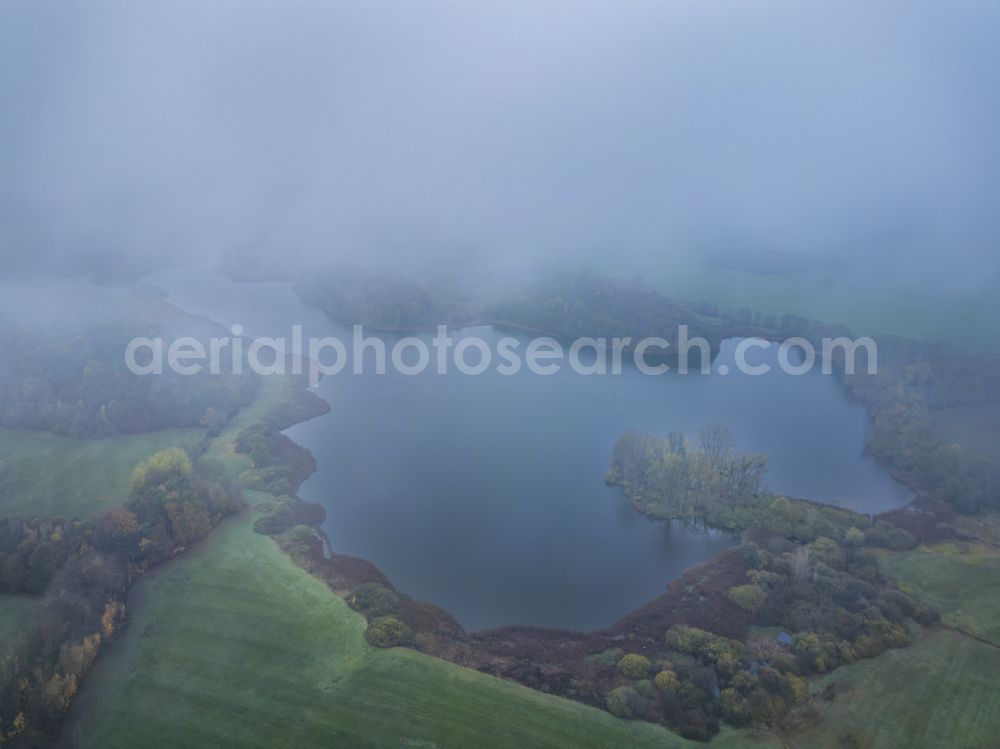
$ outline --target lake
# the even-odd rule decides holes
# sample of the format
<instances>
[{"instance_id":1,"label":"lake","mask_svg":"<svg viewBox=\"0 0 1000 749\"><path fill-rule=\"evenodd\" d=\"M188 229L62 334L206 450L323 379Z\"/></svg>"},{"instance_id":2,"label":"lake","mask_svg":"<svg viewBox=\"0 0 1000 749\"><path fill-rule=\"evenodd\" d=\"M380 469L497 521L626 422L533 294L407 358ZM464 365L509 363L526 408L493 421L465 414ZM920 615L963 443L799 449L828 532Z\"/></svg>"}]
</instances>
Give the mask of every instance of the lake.
<instances>
[{"instance_id":1,"label":"lake","mask_svg":"<svg viewBox=\"0 0 1000 749\"><path fill-rule=\"evenodd\" d=\"M504 377L491 369L479 376L428 372L415 376L341 373L324 379L317 390L333 407L329 414L292 427L285 433L314 453L319 469L302 485L301 496L326 508L325 530L335 551L374 561L403 592L445 607L469 630L515 623L585 629L602 627L662 593L670 580L736 542L729 536L650 520L636 513L619 491L603 484L614 440L626 429L694 434L706 424L725 424L740 448L769 454L769 487L780 493L834 503L865 512L877 512L908 503L911 493L891 479L887 466L862 453L867 415L834 378L816 372L794 378L777 370L775 345L749 358L772 364L772 373L756 377L738 374L733 363L734 341L727 341L713 364L714 374L647 376L626 365L621 375L583 377L566 368L547 378L527 371ZM290 336L291 324L302 324L306 336L334 335L350 344L350 332L301 302L287 283L235 283L215 272L174 270L155 273L142 282L162 287L177 306L228 324L241 323L246 335ZM494 344L504 334L487 327L450 332L455 339L474 334ZM717 374L719 365L729 366L730 375Z\"/></svg>"}]
</instances>

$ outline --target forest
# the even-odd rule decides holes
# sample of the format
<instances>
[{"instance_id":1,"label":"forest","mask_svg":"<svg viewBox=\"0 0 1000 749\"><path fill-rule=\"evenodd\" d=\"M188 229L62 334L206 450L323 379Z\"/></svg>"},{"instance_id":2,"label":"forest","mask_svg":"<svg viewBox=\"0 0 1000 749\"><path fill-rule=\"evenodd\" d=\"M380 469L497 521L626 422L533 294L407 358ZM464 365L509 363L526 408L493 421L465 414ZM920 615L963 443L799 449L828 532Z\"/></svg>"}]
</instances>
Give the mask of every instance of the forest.
<instances>
[{"instance_id":1,"label":"forest","mask_svg":"<svg viewBox=\"0 0 1000 749\"><path fill-rule=\"evenodd\" d=\"M402 274L388 270L375 271L343 265L304 275L295 282L295 291L305 301L314 305L334 321L346 324L360 324L375 330L386 330L430 327L464 319L463 309L456 300L443 298L440 292L433 295L421 285Z\"/></svg>"},{"instance_id":2,"label":"forest","mask_svg":"<svg viewBox=\"0 0 1000 749\"><path fill-rule=\"evenodd\" d=\"M225 334L224 328L186 319L159 298L144 293L119 297L104 294L79 292L73 302L85 306L86 314L78 315L66 301L43 295L33 302L46 323L29 321L0 312L0 343L7 359L0 371L0 426L50 431L66 435L94 437L136 433L178 426L216 426L252 400L256 381L253 376L233 376L231 362L222 361L223 372L216 376L205 371L193 376L182 376L166 369L162 375L141 377L128 371L123 354L130 340L137 337L163 337L170 341L183 323L185 332L205 340L209 335Z\"/></svg>"},{"instance_id":3,"label":"forest","mask_svg":"<svg viewBox=\"0 0 1000 749\"><path fill-rule=\"evenodd\" d=\"M742 533L743 580L719 592L756 626L778 627L788 644L744 636L721 647L717 636L677 624L667 634L667 642L682 653L696 653L713 674L684 671L682 677L713 686L719 698L715 712L694 706L684 713L690 721L692 709L717 715L732 725L763 724L782 720L793 706L805 699L804 684L795 680L909 644L913 624L931 624L936 618L933 612L887 582L880 574L874 548L912 549L918 542L907 532L887 522L831 507L772 495L764 489L765 456L732 454L730 436L723 427L705 427L695 447L680 433L663 438L627 432L616 442L607 481L621 486L638 510L652 516L690 521L695 518ZM608 708L619 714L662 714L649 704L650 693L640 682L616 688L608 697ZM685 736L699 737L699 732L685 722L673 723ZM676 685L679 679L671 668L655 678Z\"/></svg>"},{"instance_id":4,"label":"forest","mask_svg":"<svg viewBox=\"0 0 1000 749\"><path fill-rule=\"evenodd\" d=\"M663 337L675 345L679 325L688 325L691 337L698 335L707 337L714 351L718 347L719 339L715 331L703 324L695 313L640 282L623 280L591 272L579 272L552 277L526 289L515 291L487 307L486 312L492 319L514 323L542 331L560 340L571 340L586 336L612 338L630 336L634 342L647 337Z\"/></svg>"},{"instance_id":5,"label":"forest","mask_svg":"<svg viewBox=\"0 0 1000 749\"><path fill-rule=\"evenodd\" d=\"M873 419L866 441L867 450L890 462L899 473L921 491L941 499L963 513L975 513L1000 507L1000 467L983 456L957 444L945 444L932 433L931 416L934 410L961 404L993 401L1000 397L1000 359L941 344L930 344L889 337L879 339L879 366L877 375L842 374L846 387L863 402Z\"/></svg>"},{"instance_id":6,"label":"forest","mask_svg":"<svg viewBox=\"0 0 1000 749\"><path fill-rule=\"evenodd\" d=\"M85 675L102 648L125 622L128 587L146 570L178 554L203 537L225 516L243 508L242 491L233 484L203 474L187 452L171 447L153 455L134 468L129 495L121 508L111 510L98 517L73 520L33 518L0 520L0 592L43 594L40 606L27 627L6 644L0 659L0 732L5 744L14 747L51 746Z\"/></svg>"}]
</instances>

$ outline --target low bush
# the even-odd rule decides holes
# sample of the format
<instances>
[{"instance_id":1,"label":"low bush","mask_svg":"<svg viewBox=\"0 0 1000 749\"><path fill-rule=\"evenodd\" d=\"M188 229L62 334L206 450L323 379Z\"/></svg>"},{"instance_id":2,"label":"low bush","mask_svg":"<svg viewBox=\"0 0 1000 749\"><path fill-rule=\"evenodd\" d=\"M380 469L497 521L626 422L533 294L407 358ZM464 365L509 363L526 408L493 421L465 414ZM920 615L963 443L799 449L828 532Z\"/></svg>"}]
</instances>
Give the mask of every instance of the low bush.
<instances>
[{"instance_id":1,"label":"low bush","mask_svg":"<svg viewBox=\"0 0 1000 749\"><path fill-rule=\"evenodd\" d=\"M370 617L377 618L386 616L394 612L398 609L400 602L399 596L393 591L381 584L372 582L360 585L354 590L348 600L352 607L365 612Z\"/></svg>"},{"instance_id":2,"label":"low bush","mask_svg":"<svg viewBox=\"0 0 1000 749\"><path fill-rule=\"evenodd\" d=\"M412 639L412 631L405 623L393 616L385 616L371 621L366 632L367 641L376 647L383 648L395 647L408 644Z\"/></svg>"},{"instance_id":3,"label":"low bush","mask_svg":"<svg viewBox=\"0 0 1000 749\"><path fill-rule=\"evenodd\" d=\"M628 687L620 687L611 691L606 698L606 704L609 712L620 718L628 719L642 716L646 705L645 701L635 689Z\"/></svg>"}]
</instances>

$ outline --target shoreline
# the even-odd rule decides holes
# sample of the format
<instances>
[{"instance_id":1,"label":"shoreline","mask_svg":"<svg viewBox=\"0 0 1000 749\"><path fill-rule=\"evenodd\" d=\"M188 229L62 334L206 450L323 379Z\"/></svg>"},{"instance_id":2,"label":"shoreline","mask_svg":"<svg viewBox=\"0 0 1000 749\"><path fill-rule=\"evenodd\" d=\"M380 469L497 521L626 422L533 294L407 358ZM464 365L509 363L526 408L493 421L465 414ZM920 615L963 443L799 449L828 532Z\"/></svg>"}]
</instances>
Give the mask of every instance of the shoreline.
<instances>
[{"instance_id":1,"label":"shoreline","mask_svg":"<svg viewBox=\"0 0 1000 749\"><path fill-rule=\"evenodd\" d=\"M322 527L326 512L321 505L302 499L297 493L307 474L295 486L297 503L312 508L324 517L309 524L313 532L312 539L293 541L280 533L271 537L303 569L324 581L333 592L346 600L355 587L368 583L383 585L401 597L403 611L422 626L414 630L423 637L417 649L455 663L511 678L511 662L521 655L536 652L538 642L555 643L564 650L579 653L600 646L604 650L627 635L627 629L653 611L659 616L676 600L685 587L690 588L698 578L712 577L737 584L743 576L742 564L736 562L738 546L727 549L685 569L676 577L666 582L666 591L635 609L623 612L610 626L591 630L581 630L529 625L502 625L469 632L445 609L431 602L417 601L395 587L385 573L372 561L359 557L338 554ZM867 516L873 521L894 513L909 512L916 502L927 499L908 476L893 476L913 491L915 496L902 507ZM294 387L309 392L326 406L286 424L283 430L333 410L324 399L298 382ZM789 498L840 513L861 514L845 508L814 500ZM712 629L725 629L735 634L743 625L736 621L727 622L716 620ZM741 536L739 529L711 526L717 530ZM707 617L699 615L692 624L705 623ZM297 449L312 455L307 448L295 443Z\"/></svg>"}]
</instances>

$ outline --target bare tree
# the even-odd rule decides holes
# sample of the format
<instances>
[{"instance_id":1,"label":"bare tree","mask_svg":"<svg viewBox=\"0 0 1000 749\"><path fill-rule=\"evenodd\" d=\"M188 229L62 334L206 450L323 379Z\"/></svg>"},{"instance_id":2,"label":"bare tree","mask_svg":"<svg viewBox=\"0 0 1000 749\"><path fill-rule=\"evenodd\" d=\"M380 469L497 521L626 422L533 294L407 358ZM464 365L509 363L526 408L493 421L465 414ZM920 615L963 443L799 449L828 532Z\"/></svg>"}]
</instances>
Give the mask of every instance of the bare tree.
<instances>
[{"instance_id":1,"label":"bare tree","mask_svg":"<svg viewBox=\"0 0 1000 749\"><path fill-rule=\"evenodd\" d=\"M790 557L790 562L794 580L797 582L805 581L809 574L811 566L810 556L810 551L807 546L799 545L792 553Z\"/></svg>"}]
</instances>

